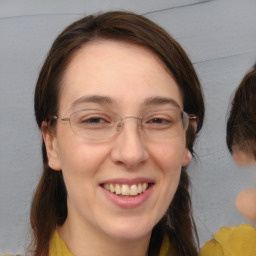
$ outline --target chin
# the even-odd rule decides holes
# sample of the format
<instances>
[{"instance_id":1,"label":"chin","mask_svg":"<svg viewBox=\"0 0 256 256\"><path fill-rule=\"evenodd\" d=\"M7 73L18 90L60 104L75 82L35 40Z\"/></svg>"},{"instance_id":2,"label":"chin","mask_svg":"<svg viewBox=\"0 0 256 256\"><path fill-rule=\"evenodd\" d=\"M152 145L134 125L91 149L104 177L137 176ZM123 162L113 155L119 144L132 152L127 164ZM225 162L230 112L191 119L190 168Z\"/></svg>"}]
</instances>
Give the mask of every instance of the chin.
<instances>
[{"instance_id":1,"label":"chin","mask_svg":"<svg viewBox=\"0 0 256 256\"><path fill-rule=\"evenodd\" d=\"M153 224L141 223L144 221L140 221L139 225L138 226L138 222L132 223L129 221L125 221L121 222L120 220L119 224L117 221L114 225L111 225L111 229L108 227L106 231L107 235L116 240L122 241L126 241L131 240L129 241L142 239L144 238L151 235L151 232L153 228Z\"/></svg>"}]
</instances>

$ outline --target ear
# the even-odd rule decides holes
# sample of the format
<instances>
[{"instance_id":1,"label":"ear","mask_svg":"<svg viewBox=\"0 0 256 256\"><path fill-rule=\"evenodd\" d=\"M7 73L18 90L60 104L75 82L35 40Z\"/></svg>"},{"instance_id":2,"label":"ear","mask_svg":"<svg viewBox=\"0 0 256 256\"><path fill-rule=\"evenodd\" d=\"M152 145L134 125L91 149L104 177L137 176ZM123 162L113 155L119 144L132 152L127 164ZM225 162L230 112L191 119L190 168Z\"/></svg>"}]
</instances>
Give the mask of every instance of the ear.
<instances>
[{"instance_id":1,"label":"ear","mask_svg":"<svg viewBox=\"0 0 256 256\"><path fill-rule=\"evenodd\" d=\"M190 124L192 127L194 132L198 131L197 130L198 123L197 119L192 119L188 121L190 122Z\"/></svg>"},{"instance_id":2,"label":"ear","mask_svg":"<svg viewBox=\"0 0 256 256\"><path fill-rule=\"evenodd\" d=\"M186 166L191 162L192 156L191 152L187 149L186 148L185 153L183 159L182 166Z\"/></svg>"},{"instance_id":3,"label":"ear","mask_svg":"<svg viewBox=\"0 0 256 256\"><path fill-rule=\"evenodd\" d=\"M46 148L48 160L48 164L50 168L57 171L61 170L61 166L60 164L58 148L57 139L55 135L49 128L47 122L43 121L45 122L42 122L41 129L43 138Z\"/></svg>"}]
</instances>

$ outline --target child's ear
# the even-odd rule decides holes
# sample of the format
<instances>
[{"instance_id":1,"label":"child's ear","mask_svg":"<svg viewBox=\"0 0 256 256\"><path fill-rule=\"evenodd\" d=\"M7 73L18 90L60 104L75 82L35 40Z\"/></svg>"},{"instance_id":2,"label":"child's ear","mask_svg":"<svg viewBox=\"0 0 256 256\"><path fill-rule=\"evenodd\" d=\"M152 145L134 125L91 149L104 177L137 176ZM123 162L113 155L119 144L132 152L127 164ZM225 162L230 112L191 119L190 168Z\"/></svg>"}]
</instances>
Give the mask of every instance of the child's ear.
<instances>
[{"instance_id":1,"label":"child's ear","mask_svg":"<svg viewBox=\"0 0 256 256\"><path fill-rule=\"evenodd\" d=\"M45 122L42 122L41 129L43 138L46 148L48 160L48 164L50 168L57 171L61 170L60 162L59 157L58 146L56 137L54 133L49 128L47 122L43 121Z\"/></svg>"},{"instance_id":2,"label":"child's ear","mask_svg":"<svg viewBox=\"0 0 256 256\"><path fill-rule=\"evenodd\" d=\"M185 166L189 164L192 158L192 156L191 152L187 149L186 149L183 160L182 165L183 166Z\"/></svg>"}]
</instances>

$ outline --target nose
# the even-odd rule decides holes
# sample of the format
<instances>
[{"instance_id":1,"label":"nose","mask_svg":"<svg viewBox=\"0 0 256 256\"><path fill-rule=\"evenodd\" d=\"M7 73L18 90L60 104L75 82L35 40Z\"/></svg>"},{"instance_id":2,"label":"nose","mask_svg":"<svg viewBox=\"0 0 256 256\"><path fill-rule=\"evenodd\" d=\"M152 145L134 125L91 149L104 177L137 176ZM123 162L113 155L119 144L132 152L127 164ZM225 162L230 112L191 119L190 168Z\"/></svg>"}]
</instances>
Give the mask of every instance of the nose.
<instances>
[{"instance_id":1,"label":"nose","mask_svg":"<svg viewBox=\"0 0 256 256\"><path fill-rule=\"evenodd\" d=\"M139 120L130 119L125 121L124 125L124 121L118 135L115 139L113 143L114 143L111 153L111 157L113 162L117 164L122 165L129 169L136 167L145 162L148 158L148 152L145 144L142 139L140 132Z\"/></svg>"}]
</instances>

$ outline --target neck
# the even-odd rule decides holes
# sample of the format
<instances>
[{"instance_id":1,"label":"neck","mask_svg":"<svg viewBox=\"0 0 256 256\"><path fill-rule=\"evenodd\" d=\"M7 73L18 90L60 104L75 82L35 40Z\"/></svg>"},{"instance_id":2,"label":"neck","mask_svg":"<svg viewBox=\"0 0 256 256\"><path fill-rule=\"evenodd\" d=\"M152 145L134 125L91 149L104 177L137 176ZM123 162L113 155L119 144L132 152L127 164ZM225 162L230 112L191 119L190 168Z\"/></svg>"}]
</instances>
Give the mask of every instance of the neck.
<instances>
[{"instance_id":1,"label":"neck","mask_svg":"<svg viewBox=\"0 0 256 256\"><path fill-rule=\"evenodd\" d=\"M59 234L61 238L65 243L68 249L76 256L101 256L99 255L110 256L116 255L123 256L146 256L149 244L151 234L141 238L131 239L117 239L110 236L95 229L88 224L84 225L72 220L68 217L66 221L62 226L57 228Z\"/></svg>"}]
</instances>

